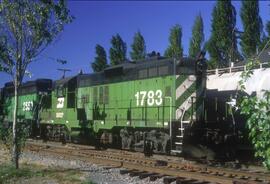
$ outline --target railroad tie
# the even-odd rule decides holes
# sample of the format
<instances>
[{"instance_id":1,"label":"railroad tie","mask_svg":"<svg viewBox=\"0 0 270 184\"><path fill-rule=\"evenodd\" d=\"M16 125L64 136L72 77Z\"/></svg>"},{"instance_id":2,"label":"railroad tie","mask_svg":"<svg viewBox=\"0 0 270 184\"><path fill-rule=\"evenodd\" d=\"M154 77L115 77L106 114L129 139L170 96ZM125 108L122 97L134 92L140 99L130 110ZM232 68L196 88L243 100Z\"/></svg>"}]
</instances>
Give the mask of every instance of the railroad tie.
<instances>
[{"instance_id":1,"label":"railroad tie","mask_svg":"<svg viewBox=\"0 0 270 184\"><path fill-rule=\"evenodd\" d=\"M201 184L212 184L210 182L206 181L201 181L197 183Z\"/></svg>"},{"instance_id":2,"label":"railroad tie","mask_svg":"<svg viewBox=\"0 0 270 184\"><path fill-rule=\"evenodd\" d=\"M169 177L164 177L163 179L163 183L165 184L169 184L175 181L176 181L177 178L175 177L167 176Z\"/></svg>"},{"instance_id":3,"label":"railroad tie","mask_svg":"<svg viewBox=\"0 0 270 184\"><path fill-rule=\"evenodd\" d=\"M150 181L154 181L158 179L159 178L166 177L163 175L157 174L155 175L150 175L149 177Z\"/></svg>"},{"instance_id":4,"label":"railroad tie","mask_svg":"<svg viewBox=\"0 0 270 184\"><path fill-rule=\"evenodd\" d=\"M122 175L130 173L132 170L128 170L124 169L125 170L120 170L120 174Z\"/></svg>"},{"instance_id":5,"label":"railroad tie","mask_svg":"<svg viewBox=\"0 0 270 184\"><path fill-rule=\"evenodd\" d=\"M121 168L118 166L103 166L101 167L105 170L108 170L117 168Z\"/></svg>"},{"instance_id":6,"label":"railroad tie","mask_svg":"<svg viewBox=\"0 0 270 184\"><path fill-rule=\"evenodd\" d=\"M234 184L252 184L244 181L242 181L235 180L231 182Z\"/></svg>"},{"instance_id":7,"label":"railroad tie","mask_svg":"<svg viewBox=\"0 0 270 184\"><path fill-rule=\"evenodd\" d=\"M153 175L157 175L157 173L149 173L145 172L147 173L141 173L139 176L140 179L143 179L149 177Z\"/></svg>"},{"instance_id":8,"label":"railroad tie","mask_svg":"<svg viewBox=\"0 0 270 184\"><path fill-rule=\"evenodd\" d=\"M177 178L176 183L177 184L191 184L202 183L197 181L198 180L193 179L179 178Z\"/></svg>"},{"instance_id":9,"label":"railroad tie","mask_svg":"<svg viewBox=\"0 0 270 184\"><path fill-rule=\"evenodd\" d=\"M145 173L145 171L133 171L129 173L129 176L133 177L138 176L143 173Z\"/></svg>"},{"instance_id":10,"label":"railroad tie","mask_svg":"<svg viewBox=\"0 0 270 184\"><path fill-rule=\"evenodd\" d=\"M252 181L245 181L241 180L243 181L239 180L235 180L231 183L236 184L259 184L257 183L259 182ZM264 184L270 184L268 183L261 182L258 183Z\"/></svg>"},{"instance_id":11,"label":"railroad tie","mask_svg":"<svg viewBox=\"0 0 270 184\"><path fill-rule=\"evenodd\" d=\"M167 166L168 164L168 162L163 160L156 160L155 166Z\"/></svg>"}]
</instances>

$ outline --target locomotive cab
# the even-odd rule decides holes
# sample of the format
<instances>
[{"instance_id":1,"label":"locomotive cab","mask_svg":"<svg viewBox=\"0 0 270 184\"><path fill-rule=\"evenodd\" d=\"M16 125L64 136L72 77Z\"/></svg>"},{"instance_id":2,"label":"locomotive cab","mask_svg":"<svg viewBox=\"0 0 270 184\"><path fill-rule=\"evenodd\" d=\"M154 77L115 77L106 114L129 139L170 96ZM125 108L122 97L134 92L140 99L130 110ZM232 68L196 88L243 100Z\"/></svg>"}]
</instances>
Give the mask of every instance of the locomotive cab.
<instances>
[{"instance_id":1,"label":"locomotive cab","mask_svg":"<svg viewBox=\"0 0 270 184\"><path fill-rule=\"evenodd\" d=\"M55 82L54 85L53 89L54 91L54 98L58 99L55 101L53 101L57 103L55 104L57 109L66 108L75 108L76 102L76 98L77 81L77 77L71 77L63 79L62 79Z\"/></svg>"},{"instance_id":2,"label":"locomotive cab","mask_svg":"<svg viewBox=\"0 0 270 184\"><path fill-rule=\"evenodd\" d=\"M52 93L51 98L51 107L43 110L41 114L42 135L41 136L46 139L66 141L67 139L77 141L76 139L81 135L84 130L88 128L84 126L80 120L80 111L77 106L77 79L78 75L73 77L69 77L55 81L53 85Z\"/></svg>"}]
</instances>

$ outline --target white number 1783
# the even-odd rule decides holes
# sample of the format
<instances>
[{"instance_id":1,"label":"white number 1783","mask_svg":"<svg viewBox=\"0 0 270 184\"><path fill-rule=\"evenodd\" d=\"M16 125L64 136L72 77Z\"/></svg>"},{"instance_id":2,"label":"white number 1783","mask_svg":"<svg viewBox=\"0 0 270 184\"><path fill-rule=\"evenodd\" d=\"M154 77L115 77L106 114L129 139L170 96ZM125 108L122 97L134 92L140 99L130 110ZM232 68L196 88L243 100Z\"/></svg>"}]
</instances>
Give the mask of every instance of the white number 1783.
<instances>
[{"instance_id":1,"label":"white number 1783","mask_svg":"<svg viewBox=\"0 0 270 184\"><path fill-rule=\"evenodd\" d=\"M149 91L138 91L135 95L136 101L136 105L139 106L144 106L145 100L148 106L151 106L155 105L159 106L161 105L163 101L162 96L162 91L160 90L156 90L155 92L151 90Z\"/></svg>"}]
</instances>

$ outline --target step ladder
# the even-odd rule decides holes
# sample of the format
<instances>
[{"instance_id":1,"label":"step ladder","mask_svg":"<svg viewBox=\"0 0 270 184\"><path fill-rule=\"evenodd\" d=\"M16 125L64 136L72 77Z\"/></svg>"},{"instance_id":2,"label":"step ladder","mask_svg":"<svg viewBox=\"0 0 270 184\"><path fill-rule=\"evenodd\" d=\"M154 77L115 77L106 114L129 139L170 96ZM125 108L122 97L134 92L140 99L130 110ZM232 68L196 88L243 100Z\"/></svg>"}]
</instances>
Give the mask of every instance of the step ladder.
<instances>
[{"instance_id":1,"label":"step ladder","mask_svg":"<svg viewBox=\"0 0 270 184\"><path fill-rule=\"evenodd\" d=\"M174 153L177 150L178 153L181 153L183 148L184 132L185 128L189 125L190 121L181 121L180 126L178 129L178 134L175 135L175 139L174 146L175 148Z\"/></svg>"},{"instance_id":2,"label":"step ladder","mask_svg":"<svg viewBox=\"0 0 270 184\"><path fill-rule=\"evenodd\" d=\"M187 104L186 102L184 109L183 107L183 112L180 119L180 126L176 132L174 136L175 136L173 140L175 140L172 143L172 147L175 148L171 150L171 153L174 154L181 154L183 149L184 132L185 129L188 125L189 127L190 121L185 121L183 120L186 110L187 105L192 102L188 102L191 100L188 100Z\"/></svg>"}]
</instances>

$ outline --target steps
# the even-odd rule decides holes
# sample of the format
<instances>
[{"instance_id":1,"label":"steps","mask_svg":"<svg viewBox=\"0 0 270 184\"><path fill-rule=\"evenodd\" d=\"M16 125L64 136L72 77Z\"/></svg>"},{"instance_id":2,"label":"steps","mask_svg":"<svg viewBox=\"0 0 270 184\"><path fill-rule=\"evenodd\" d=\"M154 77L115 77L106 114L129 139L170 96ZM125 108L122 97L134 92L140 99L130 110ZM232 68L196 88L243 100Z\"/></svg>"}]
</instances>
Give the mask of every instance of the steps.
<instances>
[{"instance_id":1,"label":"steps","mask_svg":"<svg viewBox=\"0 0 270 184\"><path fill-rule=\"evenodd\" d=\"M184 117L187 109L191 108L189 107L193 108L192 105L194 102L192 95L177 109L177 111L181 110L181 114L180 117L178 117L180 121L176 122L175 126L174 127L172 137L171 136L172 141L172 145L171 152L180 154L182 152L183 148L184 136L184 132L185 130L189 125L192 120L193 114L191 115L190 120L184 120ZM190 80L193 78L189 79Z\"/></svg>"},{"instance_id":2,"label":"steps","mask_svg":"<svg viewBox=\"0 0 270 184\"><path fill-rule=\"evenodd\" d=\"M173 136L172 141L173 139L172 144L172 148L171 153L177 154L181 154L183 149L183 144L184 132L185 128L189 125L190 121L182 121L178 124L180 125L177 129L177 130Z\"/></svg>"}]
</instances>

